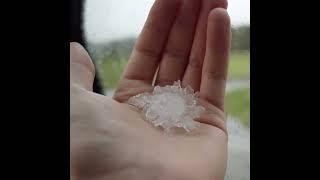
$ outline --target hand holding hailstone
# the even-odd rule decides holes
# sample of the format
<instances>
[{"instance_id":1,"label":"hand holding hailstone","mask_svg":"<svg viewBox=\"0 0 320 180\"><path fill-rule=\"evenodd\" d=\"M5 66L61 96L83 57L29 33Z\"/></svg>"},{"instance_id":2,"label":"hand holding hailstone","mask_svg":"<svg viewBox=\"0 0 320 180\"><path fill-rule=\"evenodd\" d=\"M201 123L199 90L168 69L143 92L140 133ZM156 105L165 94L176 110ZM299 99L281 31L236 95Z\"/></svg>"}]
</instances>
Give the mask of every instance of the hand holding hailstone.
<instances>
[{"instance_id":1,"label":"hand holding hailstone","mask_svg":"<svg viewBox=\"0 0 320 180\"><path fill-rule=\"evenodd\" d=\"M165 132L169 132L171 128L177 127L180 128L184 128L188 132L189 132L199 126L200 122L194 121L194 119L199 118L201 113L205 111L205 108L198 104L198 100L197 99L198 93L194 93L194 90L189 86L182 88L180 81L175 81L172 87L168 85L164 87L156 86L152 93L143 93L132 97L128 100L128 104L132 105L143 111L144 119L152 124L157 127L159 126L163 128Z\"/></svg>"}]
</instances>

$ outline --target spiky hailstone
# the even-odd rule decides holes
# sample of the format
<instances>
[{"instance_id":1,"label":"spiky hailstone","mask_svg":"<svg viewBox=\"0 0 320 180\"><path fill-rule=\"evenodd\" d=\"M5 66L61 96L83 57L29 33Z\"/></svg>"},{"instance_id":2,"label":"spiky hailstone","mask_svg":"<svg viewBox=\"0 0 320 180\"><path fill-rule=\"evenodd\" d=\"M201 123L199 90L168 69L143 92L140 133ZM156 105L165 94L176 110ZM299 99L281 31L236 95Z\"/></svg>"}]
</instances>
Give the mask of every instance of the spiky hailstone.
<instances>
[{"instance_id":1,"label":"spiky hailstone","mask_svg":"<svg viewBox=\"0 0 320 180\"><path fill-rule=\"evenodd\" d=\"M194 91L189 85L185 88L181 87L181 81L176 81L172 86L168 85L163 87L157 86L154 88L153 92L149 93L143 93L132 97L128 100L128 104L132 105L141 110L144 115L145 121L152 123L154 126L163 128L165 132L169 132L170 129L175 127L183 128L188 132L198 127L200 123L193 119L199 118L201 113L206 109L199 105L197 101L198 93L194 93Z\"/></svg>"}]
</instances>

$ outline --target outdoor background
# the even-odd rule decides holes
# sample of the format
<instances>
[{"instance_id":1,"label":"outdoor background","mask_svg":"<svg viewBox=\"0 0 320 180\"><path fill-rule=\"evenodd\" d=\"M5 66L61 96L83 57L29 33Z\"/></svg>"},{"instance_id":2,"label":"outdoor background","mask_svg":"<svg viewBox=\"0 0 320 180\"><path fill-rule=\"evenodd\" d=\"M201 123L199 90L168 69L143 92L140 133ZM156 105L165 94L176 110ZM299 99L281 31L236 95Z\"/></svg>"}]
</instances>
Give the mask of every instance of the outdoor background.
<instances>
[{"instance_id":1,"label":"outdoor background","mask_svg":"<svg viewBox=\"0 0 320 180\"><path fill-rule=\"evenodd\" d=\"M154 0L88 0L85 9L85 27L86 37L90 54L96 63L96 67L102 79L106 95L111 96L115 88L133 47L135 41L143 26ZM227 84L226 103L227 125L229 136L228 168L225 180L250 180L250 81L250 0L228 0L228 11L231 18L232 30L232 44L229 68L229 76Z\"/></svg>"},{"instance_id":2,"label":"outdoor background","mask_svg":"<svg viewBox=\"0 0 320 180\"><path fill-rule=\"evenodd\" d=\"M95 61L107 95L112 95L114 89L118 81L130 54L135 41L138 35L141 30L150 8L154 0L140 0L136 1L128 0L88 0L86 5L85 28L90 54ZM249 86L250 78L250 18L250 4L249 0L229 0L229 6L228 10L231 17L232 27L232 47L229 68L229 79L227 87L226 102L226 110L229 115L242 122L245 126L249 127L250 117L250 106Z\"/></svg>"}]
</instances>

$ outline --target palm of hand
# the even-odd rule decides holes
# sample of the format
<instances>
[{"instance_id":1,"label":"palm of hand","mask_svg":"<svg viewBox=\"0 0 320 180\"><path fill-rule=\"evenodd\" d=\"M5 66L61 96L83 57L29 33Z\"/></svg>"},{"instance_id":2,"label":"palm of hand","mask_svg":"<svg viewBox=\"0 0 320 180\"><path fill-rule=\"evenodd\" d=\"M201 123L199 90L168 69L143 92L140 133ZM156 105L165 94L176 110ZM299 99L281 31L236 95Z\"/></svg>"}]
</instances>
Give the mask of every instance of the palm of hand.
<instances>
[{"instance_id":1,"label":"palm of hand","mask_svg":"<svg viewBox=\"0 0 320 180\"><path fill-rule=\"evenodd\" d=\"M227 149L227 139L223 111L224 92L227 67L230 25L227 13L220 8L210 11L213 7L226 6L215 2L209 7L200 9L199 1L187 1L183 4L177 17L174 15L178 6L177 1L159 0L154 4L144 28L136 44L128 64L112 100L104 96L98 95L88 91L78 90L82 97L86 97L88 106L82 108L91 110L97 118L88 124L86 118L72 126L75 136L73 140L78 153L74 153L73 159L78 159L75 163L77 171L82 173L82 177L96 176L102 179L157 179L208 179L223 179L226 167ZM184 85L189 85L199 91L202 104L207 110L199 120L202 124L200 128L189 134L177 132L170 136L163 134L160 130L153 127L142 119L140 114L124 102L130 97L143 92L148 92L153 89L152 81L159 65L159 70L157 74L155 84L163 85L171 84L176 80L181 79Z\"/></svg>"},{"instance_id":2,"label":"palm of hand","mask_svg":"<svg viewBox=\"0 0 320 180\"><path fill-rule=\"evenodd\" d=\"M203 124L197 129L188 134L177 132L174 134L166 135L160 130L155 128L143 120L138 112L132 109L129 105L117 102L96 94L84 92L81 96L95 104L84 107L87 114L89 109L93 113L100 112L90 123L87 119L78 119L78 122L73 123L71 131L73 153L72 160L78 175L78 179L95 179L91 177L98 177L102 179L188 179L223 179L226 164L227 140L227 136L225 132L220 129L207 124ZM97 103L98 98L100 103Z\"/></svg>"}]
</instances>

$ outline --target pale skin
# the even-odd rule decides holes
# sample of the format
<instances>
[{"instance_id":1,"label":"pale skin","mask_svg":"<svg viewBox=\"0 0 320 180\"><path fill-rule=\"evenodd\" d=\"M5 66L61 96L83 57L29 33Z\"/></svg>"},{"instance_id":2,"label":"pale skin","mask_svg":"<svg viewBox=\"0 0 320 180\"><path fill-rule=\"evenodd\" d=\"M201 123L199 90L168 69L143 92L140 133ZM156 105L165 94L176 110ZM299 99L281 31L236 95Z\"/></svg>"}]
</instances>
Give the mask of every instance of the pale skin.
<instances>
[{"instance_id":1,"label":"pale skin","mask_svg":"<svg viewBox=\"0 0 320 180\"><path fill-rule=\"evenodd\" d=\"M228 140L224 112L224 96L227 74L230 39L230 20L226 10L227 2L222 0L156 0L150 12L144 27L136 43L126 68L119 83L113 98L106 97L92 92L92 88L95 71L94 65L86 51L82 46L76 43L70 43L70 92L71 96L70 145L70 172L72 180L156 180L160 179L173 180L224 180L227 163L227 144ZM138 111L126 104L127 99L139 93L152 91L154 78L156 85L166 85L180 79L183 85L189 85L194 89L200 92L199 102L207 109L197 121L201 122L201 126L187 135L184 131L175 131L169 136L145 121ZM158 66L159 70L156 75Z\"/></svg>"}]
</instances>

